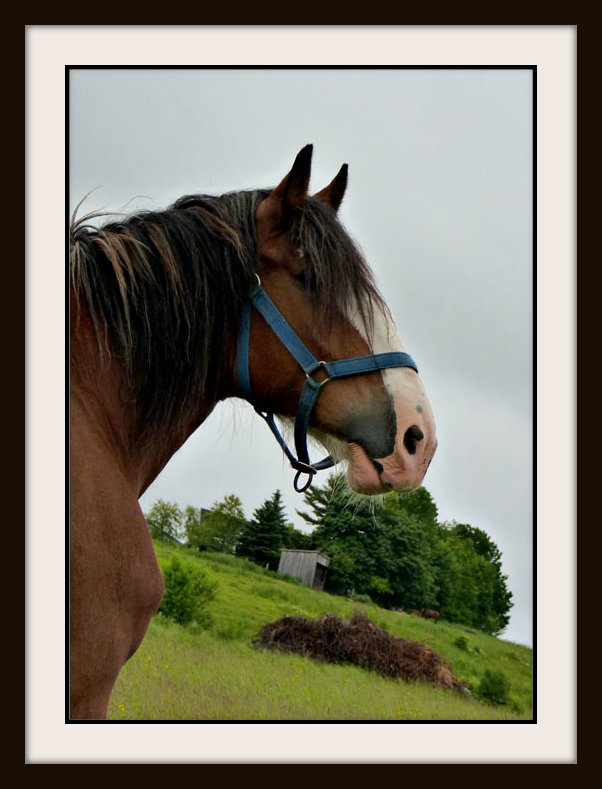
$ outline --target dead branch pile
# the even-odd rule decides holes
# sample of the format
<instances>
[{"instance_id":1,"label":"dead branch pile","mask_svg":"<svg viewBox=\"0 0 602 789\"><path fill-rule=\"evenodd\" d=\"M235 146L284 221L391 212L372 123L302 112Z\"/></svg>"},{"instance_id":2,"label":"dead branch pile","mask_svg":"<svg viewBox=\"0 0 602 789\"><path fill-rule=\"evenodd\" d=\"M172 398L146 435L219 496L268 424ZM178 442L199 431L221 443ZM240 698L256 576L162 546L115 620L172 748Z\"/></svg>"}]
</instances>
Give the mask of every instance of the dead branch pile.
<instances>
[{"instance_id":1,"label":"dead branch pile","mask_svg":"<svg viewBox=\"0 0 602 789\"><path fill-rule=\"evenodd\" d=\"M343 620L333 614L327 614L317 619L287 616L263 626L253 639L253 647L275 649L285 653L293 652L321 661L338 664L352 664L390 678L399 678L409 681L425 681L464 693L463 685L457 680L442 657L424 644L392 636L374 623L364 613L356 613L349 619Z\"/></svg>"}]
</instances>

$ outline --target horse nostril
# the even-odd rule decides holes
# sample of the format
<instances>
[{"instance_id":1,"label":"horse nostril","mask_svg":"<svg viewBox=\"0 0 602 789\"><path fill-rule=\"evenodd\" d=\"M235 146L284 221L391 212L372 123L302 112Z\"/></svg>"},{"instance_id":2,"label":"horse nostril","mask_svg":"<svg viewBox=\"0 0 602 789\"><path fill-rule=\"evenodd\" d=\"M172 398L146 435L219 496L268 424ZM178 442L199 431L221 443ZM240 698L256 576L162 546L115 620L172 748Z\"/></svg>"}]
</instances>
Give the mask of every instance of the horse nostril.
<instances>
[{"instance_id":1,"label":"horse nostril","mask_svg":"<svg viewBox=\"0 0 602 789\"><path fill-rule=\"evenodd\" d=\"M424 438L424 432L417 426L413 424L406 432L404 436L403 442L409 454L416 454L417 442Z\"/></svg>"},{"instance_id":2,"label":"horse nostril","mask_svg":"<svg viewBox=\"0 0 602 789\"><path fill-rule=\"evenodd\" d=\"M383 465L379 462L375 460L372 460L373 465L379 474L383 474L384 469Z\"/></svg>"}]
</instances>

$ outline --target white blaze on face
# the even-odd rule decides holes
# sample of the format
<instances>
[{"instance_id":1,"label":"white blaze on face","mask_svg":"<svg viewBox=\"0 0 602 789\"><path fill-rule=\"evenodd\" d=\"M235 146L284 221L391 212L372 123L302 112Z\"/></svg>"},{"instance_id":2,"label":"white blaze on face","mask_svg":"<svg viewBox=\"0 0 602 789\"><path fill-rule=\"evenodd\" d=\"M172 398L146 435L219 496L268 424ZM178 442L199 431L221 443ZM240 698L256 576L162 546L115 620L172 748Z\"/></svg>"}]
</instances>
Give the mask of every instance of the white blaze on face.
<instances>
[{"instance_id":1,"label":"white blaze on face","mask_svg":"<svg viewBox=\"0 0 602 789\"><path fill-rule=\"evenodd\" d=\"M383 471L378 471L362 447L354 443L349 444L349 461L348 478L352 488L365 493L376 493L391 489L410 490L420 485L436 448L435 425L433 414L422 382L414 370L406 367L386 368L382 372L383 380L391 396L396 415L397 429L394 452L386 458L377 459ZM396 351L406 351L397 333L392 318L377 305L372 305L372 324L368 329L357 310L350 320L370 346L374 354ZM425 437L415 443L414 452L409 452L404 443L404 436L410 427L417 427Z\"/></svg>"},{"instance_id":2,"label":"white blaze on face","mask_svg":"<svg viewBox=\"0 0 602 789\"><path fill-rule=\"evenodd\" d=\"M357 310L351 318L351 322L364 338L375 354L391 352L407 351L397 333L395 325L391 317L378 306L372 306L372 324L369 331ZM383 380L395 401L400 400L410 402L423 408L428 405L428 399L419 378L413 369L402 367L388 368L382 371Z\"/></svg>"},{"instance_id":3,"label":"white blaze on face","mask_svg":"<svg viewBox=\"0 0 602 789\"><path fill-rule=\"evenodd\" d=\"M409 368L398 367L396 368L388 368L382 372L385 383L395 400L405 401L421 407L423 411L430 410L430 405L420 378L413 369ZM397 333L393 320L389 315L385 315L381 309L375 309L374 314L374 326L372 336L368 341L375 354L393 351L407 351Z\"/></svg>"}]
</instances>

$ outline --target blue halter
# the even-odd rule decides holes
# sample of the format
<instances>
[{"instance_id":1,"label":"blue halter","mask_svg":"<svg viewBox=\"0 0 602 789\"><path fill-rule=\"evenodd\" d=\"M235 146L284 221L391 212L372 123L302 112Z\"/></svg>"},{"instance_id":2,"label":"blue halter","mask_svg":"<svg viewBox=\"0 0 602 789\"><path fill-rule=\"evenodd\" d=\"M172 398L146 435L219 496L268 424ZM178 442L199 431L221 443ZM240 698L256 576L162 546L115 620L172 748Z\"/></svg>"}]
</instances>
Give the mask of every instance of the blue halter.
<instances>
[{"instance_id":1,"label":"blue halter","mask_svg":"<svg viewBox=\"0 0 602 789\"><path fill-rule=\"evenodd\" d=\"M297 471L294 481L294 489L298 492L304 492L310 485L316 472L334 466L336 461L330 455L316 463L310 463L307 445L307 434L311 415L321 389L330 379L396 367L409 367L418 372L418 368L410 355L404 352L389 352L328 362L318 361L287 322L267 293L257 275L258 285L243 306L237 345L237 375L241 395L254 406L256 411L266 422L288 459L293 469ZM299 401L295 423L294 438L297 457L290 450L276 425L273 413L264 412L254 404L249 371L249 349L252 306L256 308L279 339L303 369L306 379ZM323 380L317 381L312 376L321 369L327 375ZM307 481L300 487L299 480L304 473L308 475Z\"/></svg>"}]
</instances>

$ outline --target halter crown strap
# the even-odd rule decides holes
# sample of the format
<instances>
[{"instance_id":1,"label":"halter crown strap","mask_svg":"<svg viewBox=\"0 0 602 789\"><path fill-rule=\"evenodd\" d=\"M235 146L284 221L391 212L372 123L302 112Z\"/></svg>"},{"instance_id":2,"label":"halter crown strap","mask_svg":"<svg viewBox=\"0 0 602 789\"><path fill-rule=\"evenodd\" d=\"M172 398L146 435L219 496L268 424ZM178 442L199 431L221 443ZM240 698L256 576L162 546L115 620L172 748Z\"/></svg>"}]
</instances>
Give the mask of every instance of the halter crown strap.
<instances>
[{"instance_id":1,"label":"halter crown strap","mask_svg":"<svg viewBox=\"0 0 602 789\"><path fill-rule=\"evenodd\" d=\"M310 462L307 446L307 436L311 415L322 386L331 379L396 367L410 367L418 373L418 368L410 355L404 352L388 352L328 362L318 361L289 324L264 289L257 277L259 283L242 309L241 322L237 344L237 372L239 388L244 399L251 403L266 422L286 455L292 467L297 470L293 486L297 492L303 492L309 487L316 472L333 466L336 462L330 455L315 464ZM273 413L262 412L254 402L249 371L249 353L251 314L252 307L256 308L273 331L304 371L306 379L298 404L294 433L296 458L288 447L275 422ZM310 377L321 368L326 376L321 382ZM308 474L308 480L300 488L299 481L303 474Z\"/></svg>"}]
</instances>

